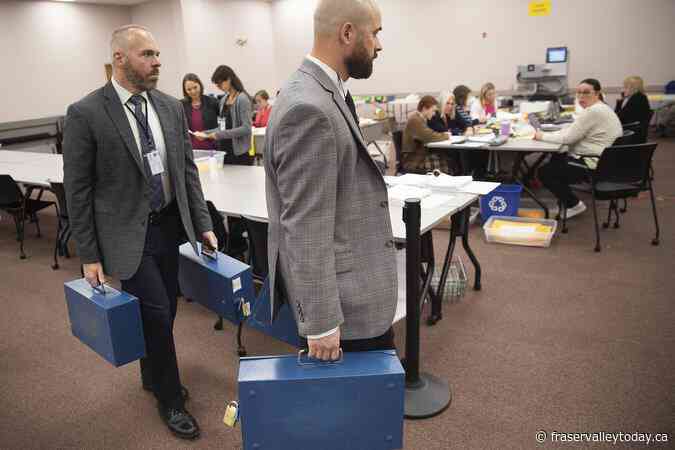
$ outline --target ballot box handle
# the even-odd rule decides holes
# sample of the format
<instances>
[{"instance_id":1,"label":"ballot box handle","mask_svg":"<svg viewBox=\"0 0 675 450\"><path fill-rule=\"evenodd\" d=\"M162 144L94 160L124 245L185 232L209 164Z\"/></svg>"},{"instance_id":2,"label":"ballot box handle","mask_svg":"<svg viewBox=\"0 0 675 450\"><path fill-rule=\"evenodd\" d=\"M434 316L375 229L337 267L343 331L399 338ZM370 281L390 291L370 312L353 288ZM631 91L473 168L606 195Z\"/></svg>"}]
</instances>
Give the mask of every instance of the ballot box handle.
<instances>
[{"instance_id":1,"label":"ballot box handle","mask_svg":"<svg viewBox=\"0 0 675 450\"><path fill-rule=\"evenodd\" d=\"M299 350L298 355L297 361L299 366L324 366L328 365L341 364L343 361L344 353L341 347L339 350L339 357L337 360L331 361L309 360L308 356L303 359L303 355L308 355L308 350L309 349L303 349Z\"/></svg>"}]
</instances>

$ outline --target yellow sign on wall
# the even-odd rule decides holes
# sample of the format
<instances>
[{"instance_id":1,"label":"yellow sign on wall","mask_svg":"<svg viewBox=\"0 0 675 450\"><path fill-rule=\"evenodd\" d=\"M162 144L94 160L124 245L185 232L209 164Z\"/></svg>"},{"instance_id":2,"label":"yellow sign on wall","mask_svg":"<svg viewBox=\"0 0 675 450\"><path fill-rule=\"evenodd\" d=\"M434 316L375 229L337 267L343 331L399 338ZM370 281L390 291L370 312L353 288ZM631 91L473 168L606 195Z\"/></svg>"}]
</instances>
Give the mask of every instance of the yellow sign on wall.
<instances>
[{"instance_id":1,"label":"yellow sign on wall","mask_svg":"<svg viewBox=\"0 0 675 450\"><path fill-rule=\"evenodd\" d=\"M541 1L529 1L528 12L529 16L549 16L551 13L551 0L545 0Z\"/></svg>"}]
</instances>

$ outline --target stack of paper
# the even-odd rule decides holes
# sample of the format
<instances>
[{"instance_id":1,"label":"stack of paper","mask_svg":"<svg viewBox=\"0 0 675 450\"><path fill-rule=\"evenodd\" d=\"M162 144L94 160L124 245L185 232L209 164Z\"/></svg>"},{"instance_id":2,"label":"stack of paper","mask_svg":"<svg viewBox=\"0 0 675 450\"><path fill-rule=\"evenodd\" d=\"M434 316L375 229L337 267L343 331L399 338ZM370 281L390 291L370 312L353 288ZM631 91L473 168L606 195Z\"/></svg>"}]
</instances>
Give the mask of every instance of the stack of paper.
<instances>
[{"instance_id":1,"label":"stack of paper","mask_svg":"<svg viewBox=\"0 0 675 450\"><path fill-rule=\"evenodd\" d=\"M431 189L426 189L414 186L404 185L396 185L388 189L388 194L390 202L400 205L404 204L406 199L415 198L422 199L431 195L432 193Z\"/></svg>"}]
</instances>

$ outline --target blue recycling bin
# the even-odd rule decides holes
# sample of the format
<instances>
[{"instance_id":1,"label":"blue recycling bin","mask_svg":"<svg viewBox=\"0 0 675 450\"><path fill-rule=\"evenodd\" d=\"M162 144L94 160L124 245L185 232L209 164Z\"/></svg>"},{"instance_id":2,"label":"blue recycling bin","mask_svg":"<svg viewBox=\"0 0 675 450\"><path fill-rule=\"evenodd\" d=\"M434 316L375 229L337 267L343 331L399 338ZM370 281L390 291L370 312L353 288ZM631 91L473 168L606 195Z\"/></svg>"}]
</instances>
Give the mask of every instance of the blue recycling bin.
<instances>
[{"instance_id":1,"label":"blue recycling bin","mask_svg":"<svg viewBox=\"0 0 675 450\"><path fill-rule=\"evenodd\" d=\"M489 193L481 197L480 201L481 217L485 223L492 215L516 217L518 212L522 187L520 184L502 184Z\"/></svg>"}]
</instances>

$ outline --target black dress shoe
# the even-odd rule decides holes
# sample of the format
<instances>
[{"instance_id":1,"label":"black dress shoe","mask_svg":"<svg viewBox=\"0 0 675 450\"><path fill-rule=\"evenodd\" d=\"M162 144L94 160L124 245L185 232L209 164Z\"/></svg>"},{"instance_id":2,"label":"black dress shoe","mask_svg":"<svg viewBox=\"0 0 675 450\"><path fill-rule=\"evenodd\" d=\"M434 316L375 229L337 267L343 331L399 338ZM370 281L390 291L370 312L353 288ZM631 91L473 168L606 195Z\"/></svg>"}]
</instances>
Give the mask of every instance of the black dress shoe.
<instances>
[{"instance_id":1,"label":"black dress shoe","mask_svg":"<svg viewBox=\"0 0 675 450\"><path fill-rule=\"evenodd\" d=\"M184 386L181 386L181 392L183 399L183 401L187 401L189 398L189 393L188 389ZM142 386L144 390L149 392L153 392L153 387L146 384L142 384L144 385Z\"/></svg>"},{"instance_id":2,"label":"black dress shoe","mask_svg":"<svg viewBox=\"0 0 675 450\"><path fill-rule=\"evenodd\" d=\"M160 416L171 432L177 437L190 440L198 438L200 434L200 428L195 418L184 408L166 408L161 405L161 403L158 403L158 408Z\"/></svg>"}]
</instances>

